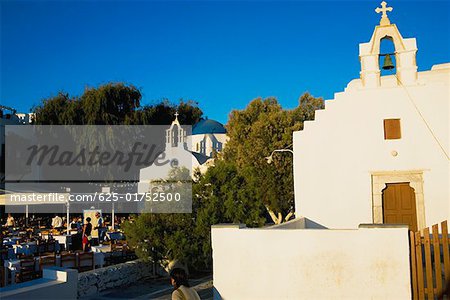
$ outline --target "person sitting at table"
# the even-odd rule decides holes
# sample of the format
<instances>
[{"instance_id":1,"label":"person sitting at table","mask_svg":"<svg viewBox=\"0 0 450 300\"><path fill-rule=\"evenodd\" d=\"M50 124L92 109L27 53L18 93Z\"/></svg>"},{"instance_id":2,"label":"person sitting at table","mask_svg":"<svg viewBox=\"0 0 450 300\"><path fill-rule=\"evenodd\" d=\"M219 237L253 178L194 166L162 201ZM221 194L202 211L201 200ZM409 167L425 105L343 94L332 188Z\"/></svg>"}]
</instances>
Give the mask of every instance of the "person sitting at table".
<instances>
[{"instance_id":1,"label":"person sitting at table","mask_svg":"<svg viewBox=\"0 0 450 300\"><path fill-rule=\"evenodd\" d=\"M8 213L8 217L5 225L7 227L14 227L15 225L15 221L11 214L12 213Z\"/></svg>"},{"instance_id":2,"label":"person sitting at table","mask_svg":"<svg viewBox=\"0 0 450 300\"><path fill-rule=\"evenodd\" d=\"M83 251L86 252L88 252L91 246L91 242L92 236L91 237L92 229L91 219L92 218L88 217L86 219L86 224L83 225L82 242Z\"/></svg>"},{"instance_id":3,"label":"person sitting at table","mask_svg":"<svg viewBox=\"0 0 450 300\"><path fill-rule=\"evenodd\" d=\"M57 230L61 230L62 228L63 223L62 218L57 215L56 214L54 218L52 218L52 225L51 223L52 228L56 229Z\"/></svg>"}]
</instances>

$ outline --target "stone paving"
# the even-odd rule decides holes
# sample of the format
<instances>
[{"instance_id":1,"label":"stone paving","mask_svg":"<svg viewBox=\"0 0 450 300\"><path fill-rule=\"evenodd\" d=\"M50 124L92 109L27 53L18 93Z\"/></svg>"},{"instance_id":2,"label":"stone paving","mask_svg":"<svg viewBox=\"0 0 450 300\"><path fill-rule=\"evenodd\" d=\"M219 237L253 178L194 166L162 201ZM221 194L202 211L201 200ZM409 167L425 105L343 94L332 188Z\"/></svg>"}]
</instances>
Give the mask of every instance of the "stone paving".
<instances>
[{"instance_id":1,"label":"stone paving","mask_svg":"<svg viewBox=\"0 0 450 300\"><path fill-rule=\"evenodd\" d=\"M79 298L82 300L95 300L118 299L132 299L136 300L145 299L154 299L160 300L171 299L171 294L173 289L169 282L169 279L165 278L163 279L157 279L149 280L122 288L114 288L100 293L94 296ZM190 283L197 291L202 299L212 299L212 279L210 275L199 279L191 279Z\"/></svg>"}]
</instances>

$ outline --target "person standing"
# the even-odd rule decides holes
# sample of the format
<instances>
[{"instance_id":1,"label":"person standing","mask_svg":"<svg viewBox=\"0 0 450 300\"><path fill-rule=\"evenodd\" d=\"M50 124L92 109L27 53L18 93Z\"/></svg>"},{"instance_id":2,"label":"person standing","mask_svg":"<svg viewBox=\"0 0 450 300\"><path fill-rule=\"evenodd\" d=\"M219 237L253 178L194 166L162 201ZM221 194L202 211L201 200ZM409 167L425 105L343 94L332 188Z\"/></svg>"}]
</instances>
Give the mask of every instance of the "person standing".
<instances>
[{"instance_id":1,"label":"person standing","mask_svg":"<svg viewBox=\"0 0 450 300\"><path fill-rule=\"evenodd\" d=\"M61 230L62 228L63 223L62 218L57 215L56 214L54 218L52 218L52 228L56 229L57 230Z\"/></svg>"},{"instance_id":2,"label":"person standing","mask_svg":"<svg viewBox=\"0 0 450 300\"><path fill-rule=\"evenodd\" d=\"M69 226L71 230L71 242L72 240L71 246L71 250L75 251L76 250L81 250L82 248L82 227L77 217L73 217L71 222Z\"/></svg>"},{"instance_id":3,"label":"person standing","mask_svg":"<svg viewBox=\"0 0 450 300\"><path fill-rule=\"evenodd\" d=\"M102 216L101 216L99 212L96 212L95 216L97 220L97 224L95 228L94 229L98 230L98 236L99 242L101 245L104 240L105 235L106 231L106 228L104 224L104 220Z\"/></svg>"},{"instance_id":4,"label":"person standing","mask_svg":"<svg viewBox=\"0 0 450 300\"><path fill-rule=\"evenodd\" d=\"M10 227L14 227L15 225L15 221L11 214L12 213L8 213L7 221L6 222L5 226Z\"/></svg>"},{"instance_id":5,"label":"person standing","mask_svg":"<svg viewBox=\"0 0 450 300\"><path fill-rule=\"evenodd\" d=\"M200 300L198 293L192 288L190 286L187 279L187 275L184 269L180 268L174 268L170 273L170 277L171 283L174 288L171 299L174 300Z\"/></svg>"},{"instance_id":6,"label":"person standing","mask_svg":"<svg viewBox=\"0 0 450 300\"><path fill-rule=\"evenodd\" d=\"M92 237L91 235L92 231L91 217L87 217L86 220L86 224L83 225L82 240L82 247L84 252L88 252L90 250Z\"/></svg>"},{"instance_id":7,"label":"person standing","mask_svg":"<svg viewBox=\"0 0 450 300\"><path fill-rule=\"evenodd\" d=\"M79 231L81 230L81 226L77 219L77 217L73 217L71 222L69 226L70 226L70 229L74 231L77 230L75 231Z\"/></svg>"}]
</instances>

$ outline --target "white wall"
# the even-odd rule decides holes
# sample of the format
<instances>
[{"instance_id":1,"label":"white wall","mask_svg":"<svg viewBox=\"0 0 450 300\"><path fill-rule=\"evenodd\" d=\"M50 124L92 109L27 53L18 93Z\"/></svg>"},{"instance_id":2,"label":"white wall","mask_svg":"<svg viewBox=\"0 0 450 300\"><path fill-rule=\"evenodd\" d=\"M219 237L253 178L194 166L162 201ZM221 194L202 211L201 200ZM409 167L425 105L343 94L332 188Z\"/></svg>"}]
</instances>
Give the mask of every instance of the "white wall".
<instances>
[{"instance_id":1,"label":"white wall","mask_svg":"<svg viewBox=\"0 0 450 300\"><path fill-rule=\"evenodd\" d=\"M197 144L200 144L201 141L205 140L206 144L205 155L210 156L210 155L214 150L212 146L213 140L222 144L222 149L223 149L228 140L228 138L226 134L195 134L197 135L192 135L192 145L191 150L197 152L201 153L200 152L200 147L199 145L199 150L197 151Z\"/></svg>"},{"instance_id":2,"label":"white wall","mask_svg":"<svg viewBox=\"0 0 450 300\"><path fill-rule=\"evenodd\" d=\"M165 179L169 178L169 175L173 167L170 162L174 161L174 160L178 161L178 167L183 167L187 168L192 173L192 154L188 150L184 149L183 145L179 143L178 147L167 147L163 153L164 157L160 155L157 161L160 165L153 164L147 167L140 170L140 181L138 185L138 193L144 193L149 191L149 182L156 180ZM190 143L190 139L188 136L187 139Z\"/></svg>"},{"instance_id":3,"label":"white wall","mask_svg":"<svg viewBox=\"0 0 450 300\"><path fill-rule=\"evenodd\" d=\"M450 148L449 113L450 106L450 64L440 66L439 70L420 72L418 84L405 87L399 86L393 76L382 77L382 85L378 88L362 88L360 80L351 81L345 92L335 95L335 100L326 101L326 110L316 111L316 121L306 122L304 130L294 133L294 158L295 208L297 216L305 216L329 228L355 228L361 223L372 223L372 172L385 171L407 171L418 170L423 172L423 190L425 205L425 223L429 226L450 218L449 173L450 164L448 159L434 138L434 134L448 155ZM397 140L384 140L383 119L400 118L402 139ZM426 122L424 122L411 101L415 102ZM398 152L397 156L391 155L394 150ZM427 122L433 133L427 129Z\"/></svg>"},{"instance_id":4,"label":"white wall","mask_svg":"<svg viewBox=\"0 0 450 300\"><path fill-rule=\"evenodd\" d=\"M351 230L296 229L285 230L271 229L243 229L212 226L212 238L215 299L385 299L411 299L410 283L408 232L407 228L378 228Z\"/></svg>"},{"instance_id":5,"label":"white wall","mask_svg":"<svg viewBox=\"0 0 450 300\"><path fill-rule=\"evenodd\" d=\"M77 295L78 273L76 270L59 268L60 267L51 267L49 268L44 268L43 273L43 278L33 280L18 284L11 285L0 289L0 298L3 299L66 299L70 299L77 300Z\"/></svg>"}]
</instances>

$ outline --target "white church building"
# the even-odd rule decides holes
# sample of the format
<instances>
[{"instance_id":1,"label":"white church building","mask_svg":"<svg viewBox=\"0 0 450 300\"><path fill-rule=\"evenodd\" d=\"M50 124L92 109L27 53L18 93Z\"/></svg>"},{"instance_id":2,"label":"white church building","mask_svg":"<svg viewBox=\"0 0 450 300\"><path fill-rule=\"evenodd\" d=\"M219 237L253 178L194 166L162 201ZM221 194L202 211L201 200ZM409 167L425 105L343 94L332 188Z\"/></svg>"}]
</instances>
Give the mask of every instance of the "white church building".
<instances>
[{"instance_id":1,"label":"white church building","mask_svg":"<svg viewBox=\"0 0 450 300\"><path fill-rule=\"evenodd\" d=\"M428 71L418 72L416 59L417 47L415 38L403 38L395 24L391 24L387 14L392 9L383 1L376 13L382 13L380 24L376 26L370 41L359 45L361 68L360 77L349 82L344 92L336 93L334 99L325 101L325 109L316 111L315 120L306 122L303 130L293 133L295 207L296 219L283 224L259 229L248 229L242 224L223 224L212 227L214 299L340 299L412 299L409 230L419 231L450 218L450 133L449 129L450 93L450 63L435 65ZM393 42L394 53L380 53L380 43ZM382 76L383 69L390 69L393 74Z\"/></svg>"},{"instance_id":2,"label":"white church building","mask_svg":"<svg viewBox=\"0 0 450 300\"><path fill-rule=\"evenodd\" d=\"M192 153L194 157L192 164L194 170L197 169L203 174L209 166L213 165L216 155L220 153L223 149L228 140L227 132L224 126L220 123L214 120L205 118L201 120L193 126L191 139L192 147Z\"/></svg>"},{"instance_id":3,"label":"white church building","mask_svg":"<svg viewBox=\"0 0 450 300\"><path fill-rule=\"evenodd\" d=\"M449 126L450 94L450 63L434 65L430 71L418 72L416 57L417 47L415 38L403 38L395 24L391 24L384 12L380 25L376 26L370 41L359 45L361 66L360 78L351 81L343 92L335 94L335 98L325 102L325 109L316 111L315 120L306 122L303 131L294 132L294 155L295 205L297 216L305 216L328 228L355 228L362 223L408 223L412 230L422 229L447 219L450 215L450 189L449 166L450 135ZM381 41L392 41L396 52L390 55L395 58L396 66L392 70L392 75L380 76L384 55L380 51Z\"/></svg>"},{"instance_id":4,"label":"white church building","mask_svg":"<svg viewBox=\"0 0 450 300\"><path fill-rule=\"evenodd\" d=\"M192 128L192 132L188 132L187 128L181 124L178 119L178 113L176 113L175 118L165 133L165 149L163 155L156 161L170 161L170 163L160 164L153 164L140 170L140 181L138 185L138 192L143 193L148 191L150 181L167 178L171 169L178 167L183 167L187 168L193 177L197 170L202 173L206 172L207 168L213 165L216 155L222 151L228 139L225 127L220 123L214 120L201 118Z\"/></svg>"}]
</instances>

